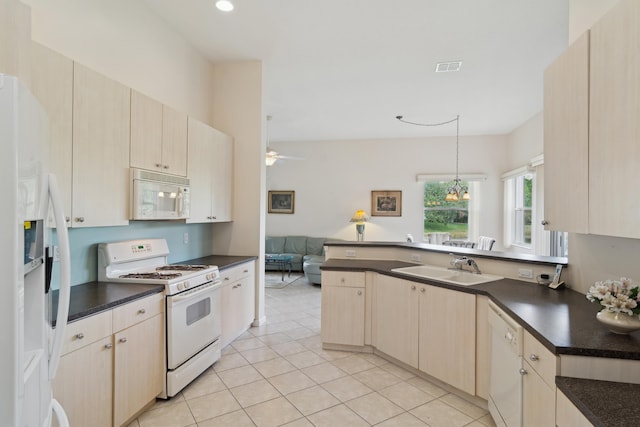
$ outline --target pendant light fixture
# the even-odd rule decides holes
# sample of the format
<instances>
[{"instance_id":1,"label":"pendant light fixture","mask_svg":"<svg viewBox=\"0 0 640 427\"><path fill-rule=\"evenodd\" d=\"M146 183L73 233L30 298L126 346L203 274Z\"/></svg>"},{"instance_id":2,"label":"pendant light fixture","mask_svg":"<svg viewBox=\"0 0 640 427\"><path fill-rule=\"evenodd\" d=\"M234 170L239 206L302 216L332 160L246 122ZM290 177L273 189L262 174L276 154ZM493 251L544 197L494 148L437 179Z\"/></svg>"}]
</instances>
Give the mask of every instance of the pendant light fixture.
<instances>
[{"instance_id":1,"label":"pendant light fixture","mask_svg":"<svg viewBox=\"0 0 640 427\"><path fill-rule=\"evenodd\" d=\"M453 202L461 200L465 201L471 199L467 187L461 184L461 180L459 177L459 114L453 119L444 122L432 124L425 124L412 122L404 120L402 115L400 115L395 118L404 123L420 126L439 126L451 123L455 121L456 123L456 171L453 183L447 190L447 194L445 198L445 201Z\"/></svg>"}]
</instances>

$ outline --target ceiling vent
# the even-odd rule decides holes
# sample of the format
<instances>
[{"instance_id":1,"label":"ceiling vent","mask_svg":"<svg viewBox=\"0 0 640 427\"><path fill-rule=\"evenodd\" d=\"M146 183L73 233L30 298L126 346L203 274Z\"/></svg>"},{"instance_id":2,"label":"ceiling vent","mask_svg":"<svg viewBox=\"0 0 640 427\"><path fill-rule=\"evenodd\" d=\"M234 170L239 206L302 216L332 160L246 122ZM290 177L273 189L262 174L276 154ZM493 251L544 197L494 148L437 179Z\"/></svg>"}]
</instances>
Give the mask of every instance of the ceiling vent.
<instances>
[{"instance_id":1,"label":"ceiling vent","mask_svg":"<svg viewBox=\"0 0 640 427\"><path fill-rule=\"evenodd\" d=\"M455 61L451 62L447 62L437 63L436 65L435 72L439 73L440 72L455 72L460 71L461 65L462 65L462 61Z\"/></svg>"}]
</instances>

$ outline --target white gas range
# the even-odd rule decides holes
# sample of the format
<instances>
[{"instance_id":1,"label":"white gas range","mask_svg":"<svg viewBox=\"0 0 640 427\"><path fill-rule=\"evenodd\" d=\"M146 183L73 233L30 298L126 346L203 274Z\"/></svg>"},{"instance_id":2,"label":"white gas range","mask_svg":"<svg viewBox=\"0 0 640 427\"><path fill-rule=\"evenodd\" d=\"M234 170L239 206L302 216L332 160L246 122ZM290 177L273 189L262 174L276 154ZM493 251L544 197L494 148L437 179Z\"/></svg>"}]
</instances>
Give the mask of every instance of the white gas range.
<instances>
[{"instance_id":1,"label":"white gas range","mask_svg":"<svg viewBox=\"0 0 640 427\"><path fill-rule=\"evenodd\" d=\"M168 264L169 249L165 239L145 239L98 244L98 280L105 282L160 284L165 285L166 303L166 373L165 391L161 397L165 398L173 396L220 358L220 290L221 284L218 266L200 265Z\"/></svg>"}]
</instances>

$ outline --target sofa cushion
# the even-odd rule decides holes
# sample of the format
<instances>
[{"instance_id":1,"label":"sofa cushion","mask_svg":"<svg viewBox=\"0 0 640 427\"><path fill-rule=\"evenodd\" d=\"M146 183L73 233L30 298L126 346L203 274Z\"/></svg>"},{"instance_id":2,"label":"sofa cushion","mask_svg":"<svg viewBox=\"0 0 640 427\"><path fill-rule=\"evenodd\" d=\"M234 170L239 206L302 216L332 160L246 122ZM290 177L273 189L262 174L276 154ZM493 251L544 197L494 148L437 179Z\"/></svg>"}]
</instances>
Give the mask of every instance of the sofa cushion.
<instances>
[{"instance_id":1,"label":"sofa cushion","mask_svg":"<svg viewBox=\"0 0 640 427\"><path fill-rule=\"evenodd\" d=\"M287 236L285 241L284 250L283 252L288 253L294 253L304 255L306 254L307 244L307 237L303 236Z\"/></svg>"},{"instance_id":2,"label":"sofa cushion","mask_svg":"<svg viewBox=\"0 0 640 427\"><path fill-rule=\"evenodd\" d=\"M286 240L284 236L277 236L273 237L268 235L265 240L265 253L277 254L284 253L285 241Z\"/></svg>"},{"instance_id":3,"label":"sofa cushion","mask_svg":"<svg viewBox=\"0 0 640 427\"><path fill-rule=\"evenodd\" d=\"M325 238L313 237L308 237L306 245L306 254L313 255L322 255L324 250L324 246Z\"/></svg>"}]
</instances>

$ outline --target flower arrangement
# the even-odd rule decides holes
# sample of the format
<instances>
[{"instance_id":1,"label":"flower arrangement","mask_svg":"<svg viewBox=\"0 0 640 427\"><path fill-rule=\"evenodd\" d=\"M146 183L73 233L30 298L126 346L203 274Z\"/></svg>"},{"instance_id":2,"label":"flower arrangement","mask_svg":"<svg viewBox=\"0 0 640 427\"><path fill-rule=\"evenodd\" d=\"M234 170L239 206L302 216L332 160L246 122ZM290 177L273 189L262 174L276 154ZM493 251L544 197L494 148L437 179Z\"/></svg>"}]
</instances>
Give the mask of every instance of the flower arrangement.
<instances>
[{"instance_id":1,"label":"flower arrangement","mask_svg":"<svg viewBox=\"0 0 640 427\"><path fill-rule=\"evenodd\" d=\"M640 318L640 308L639 285L633 283L632 279L622 277L620 280L612 280L598 281L591 287L586 295L587 299L592 302L598 301L604 308L604 310L614 313L623 313Z\"/></svg>"}]
</instances>

